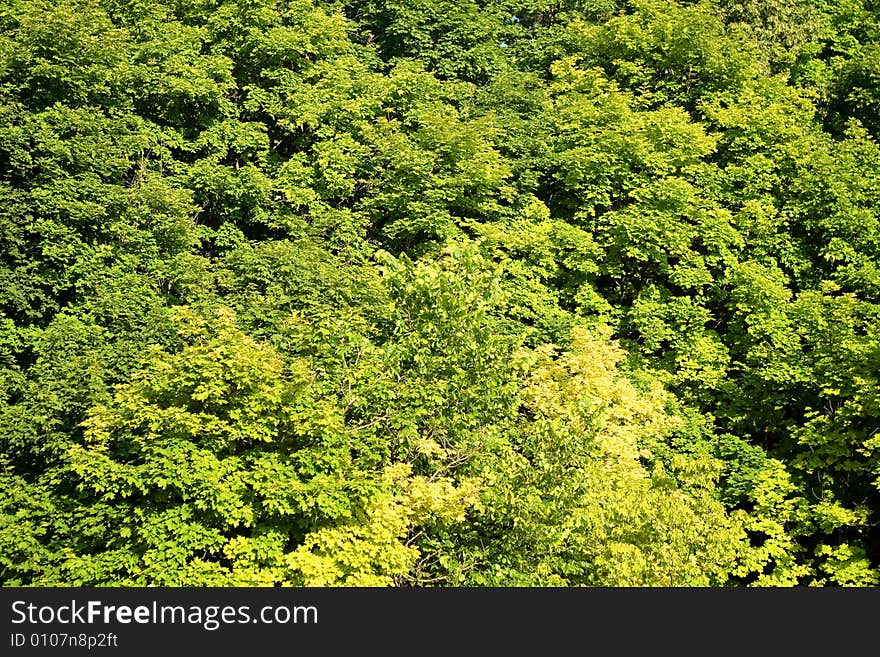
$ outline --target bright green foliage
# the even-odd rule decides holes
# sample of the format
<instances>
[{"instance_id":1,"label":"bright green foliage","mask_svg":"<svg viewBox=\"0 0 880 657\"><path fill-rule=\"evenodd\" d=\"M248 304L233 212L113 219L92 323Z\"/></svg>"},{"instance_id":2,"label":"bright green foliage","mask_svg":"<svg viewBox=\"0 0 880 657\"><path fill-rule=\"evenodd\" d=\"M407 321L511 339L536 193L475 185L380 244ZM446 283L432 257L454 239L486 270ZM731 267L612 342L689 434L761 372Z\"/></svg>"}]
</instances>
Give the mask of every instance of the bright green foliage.
<instances>
[{"instance_id":1,"label":"bright green foliage","mask_svg":"<svg viewBox=\"0 0 880 657\"><path fill-rule=\"evenodd\" d=\"M504 585L524 585L703 586L725 582L746 544L740 521L729 517L713 494L719 463L713 459L676 456L669 471L652 456L651 448L667 438L680 421L664 412L665 396L657 382L641 393L615 369L624 352L607 342L607 333L578 329L573 332L571 350L560 354L549 344L527 356L529 374L520 395L521 413L511 430L511 442L488 466L483 507L472 517L476 530L461 530L478 544L468 545L450 575L453 583Z\"/></svg>"},{"instance_id":2,"label":"bright green foliage","mask_svg":"<svg viewBox=\"0 0 880 657\"><path fill-rule=\"evenodd\" d=\"M402 580L416 564L420 554L408 538L419 524L428 522L462 520L466 509L477 502L478 483L470 480L457 488L445 478L410 477L410 468L402 463L386 469L387 478L397 490L391 495L378 501L368 509L366 521L319 530L307 535L302 545L286 557L286 566L291 572L294 581L300 581L307 586L386 586Z\"/></svg>"},{"instance_id":3,"label":"bright green foliage","mask_svg":"<svg viewBox=\"0 0 880 657\"><path fill-rule=\"evenodd\" d=\"M346 0L269 0L174 3L150 0L2 0L0 14L0 580L4 584L348 585L875 585L880 571L880 145L880 15L868 0L498 0Z\"/></svg>"}]
</instances>

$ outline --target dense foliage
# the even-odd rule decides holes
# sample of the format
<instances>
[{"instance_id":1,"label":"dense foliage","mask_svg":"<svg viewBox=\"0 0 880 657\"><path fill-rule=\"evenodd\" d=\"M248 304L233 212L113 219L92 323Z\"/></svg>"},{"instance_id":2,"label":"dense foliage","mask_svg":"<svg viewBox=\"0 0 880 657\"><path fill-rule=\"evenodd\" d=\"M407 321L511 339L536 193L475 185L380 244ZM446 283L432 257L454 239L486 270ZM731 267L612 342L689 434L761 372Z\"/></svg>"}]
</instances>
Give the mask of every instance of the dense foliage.
<instances>
[{"instance_id":1,"label":"dense foliage","mask_svg":"<svg viewBox=\"0 0 880 657\"><path fill-rule=\"evenodd\" d=\"M0 582L10 585L875 585L880 580L880 4L868 0L0 0Z\"/></svg>"}]
</instances>

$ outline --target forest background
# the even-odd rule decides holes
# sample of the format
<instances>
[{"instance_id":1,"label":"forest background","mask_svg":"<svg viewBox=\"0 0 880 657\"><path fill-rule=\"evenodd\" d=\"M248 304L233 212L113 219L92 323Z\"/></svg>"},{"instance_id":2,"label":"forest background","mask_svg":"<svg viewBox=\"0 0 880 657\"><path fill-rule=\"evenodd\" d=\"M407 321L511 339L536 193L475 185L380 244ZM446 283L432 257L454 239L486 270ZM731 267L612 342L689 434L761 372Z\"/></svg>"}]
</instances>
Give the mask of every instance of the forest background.
<instances>
[{"instance_id":1,"label":"forest background","mask_svg":"<svg viewBox=\"0 0 880 657\"><path fill-rule=\"evenodd\" d=\"M577 586L877 585L880 575L880 4L872 0L339 0L1 0L0 5L0 582L7 585Z\"/></svg>"}]
</instances>

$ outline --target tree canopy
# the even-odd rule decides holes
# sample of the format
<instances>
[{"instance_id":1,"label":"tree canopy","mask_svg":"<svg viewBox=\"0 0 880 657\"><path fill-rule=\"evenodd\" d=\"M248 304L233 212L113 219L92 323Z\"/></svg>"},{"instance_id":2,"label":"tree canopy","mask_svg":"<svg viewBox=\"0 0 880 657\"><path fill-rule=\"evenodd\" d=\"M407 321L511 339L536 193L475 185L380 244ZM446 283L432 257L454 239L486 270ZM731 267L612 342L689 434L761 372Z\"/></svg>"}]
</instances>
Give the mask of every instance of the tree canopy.
<instances>
[{"instance_id":1,"label":"tree canopy","mask_svg":"<svg viewBox=\"0 0 880 657\"><path fill-rule=\"evenodd\" d=\"M880 10L871 0L194 0L0 0L0 583L8 585L582 586L877 585L880 578Z\"/></svg>"}]
</instances>

